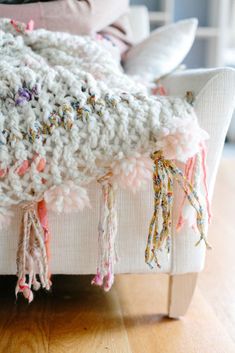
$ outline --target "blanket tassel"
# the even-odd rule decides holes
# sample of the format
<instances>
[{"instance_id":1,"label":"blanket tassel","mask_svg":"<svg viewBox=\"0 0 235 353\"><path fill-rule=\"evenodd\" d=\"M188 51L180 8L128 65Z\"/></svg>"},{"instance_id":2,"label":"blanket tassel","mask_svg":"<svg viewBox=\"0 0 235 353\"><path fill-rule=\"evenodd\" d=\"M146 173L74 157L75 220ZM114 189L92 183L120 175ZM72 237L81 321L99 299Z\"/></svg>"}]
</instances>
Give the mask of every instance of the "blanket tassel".
<instances>
[{"instance_id":1,"label":"blanket tassel","mask_svg":"<svg viewBox=\"0 0 235 353\"><path fill-rule=\"evenodd\" d=\"M154 190L154 210L152 218L150 222L147 244L145 252L145 262L153 269L153 262L155 262L159 268L160 266L158 259L157 252L162 250L163 243L166 245L168 254L170 251L171 221L172 217L173 193L173 182L175 179L180 186L189 202L196 212L196 222L197 228L200 234L200 239L195 245L197 246L203 240L207 248L211 248L206 238L205 234L204 225L206 214L200 202L198 194L179 168L170 160L165 160L162 155L161 151L157 151L151 156L154 161L153 186Z\"/></svg>"},{"instance_id":2,"label":"blanket tassel","mask_svg":"<svg viewBox=\"0 0 235 353\"><path fill-rule=\"evenodd\" d=\"M162 249L162 246L165 242L167 248L167 252L170 253L170 244L171 224L172 214L173 192L173 178L168 169L164 167L162 160L159 154L159 159L155 154L155 159L153 179L154 195L154 210L152 218L150 223L149 230L147 245L145 252L145 261L152 269L153 267L152 263L155 262L157 267L161 267L158 260L157 251ZM160 219L162 219L162 224L161 228L159 227L160 223Z\"/></svg>"},{"instance_id":3,"label":"blanket tassel","mask_svg":"<svg viewBox=\"0 0 235 353\"><path fill-rule=\"evenodd\" d=\"M190 158L187 162L185 166L184 176L186 179L191 185L199 197L200 193L201 185L204 187L206 207L208 222L210 225L211 221L211 212L209 199L208 192L207 180L206 161L206 147L202 144L200 147L200 151L194 156ZM192 208L186 202L187 197L185 193L183 198L181 204L179 211L179 218L176 227L177 230L180 230L183 226L187 218L188 224L195 228L195 213L192 212ZM187 184L185 181L185 188L187 188Z\"/></svg>"},{"instance_id":4,"label":"blanket tassel","mask_svg":"<svg viewBox=\"0 0 235 353\"><path fill-rule=\"evenodd\" d=\"M101 185L102 189L101 201L100 218L98 230L98 258L97 273L93 279L91 283L98 286L102 286L106 292L110 290L114 281L114 266L118 259L116 252L115 245L115 240L117 232L117 218L115 192L114 188L110 180L110 174L108 174L98 180Z\"/></svg>"},{"instance_id":5,"label":"blanket tassel","mask_svg":"<svg viewBox=\"0 0 235 353\"><path fill-rule=\"evenodd\" d=\"M15 294L22 293L29 303L33 300L33 293L31 288L38 290L41 286L49 291L51 284L49 277L48 266L47 252L44 237L44 230L40 222L40 220L36 211L37 202L27 202L22 205L23 212L22 223L19 239L17 255L17 272L18 280L16 285ZM37 273L40 280L40 283L37 278Z\"/></svg>"}]
</instances>

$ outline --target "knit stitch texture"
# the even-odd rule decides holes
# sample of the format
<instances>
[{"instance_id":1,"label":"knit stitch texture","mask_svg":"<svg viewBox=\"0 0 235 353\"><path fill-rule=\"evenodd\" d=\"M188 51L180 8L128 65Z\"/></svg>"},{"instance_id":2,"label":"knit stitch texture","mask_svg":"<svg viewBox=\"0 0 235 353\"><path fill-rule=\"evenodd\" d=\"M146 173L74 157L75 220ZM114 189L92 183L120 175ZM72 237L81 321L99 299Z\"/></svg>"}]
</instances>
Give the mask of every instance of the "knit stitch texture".
<instances>
[{"instance_id":1,"label":"knit stitch texture","mask_svg":"<svg viewBox=\"0 0 235 353\"><path fill-rule=\"evenodd\" d=\"M159 149L165 151L166 157L184 161L197 152L199 142L206 137L206 133L198 126L196 117L191 105L181 98L159 97L149 96L145 88L123 73L120 67L106 50L89 37L81 37L63 33L54 33L44 30L22 33L16 32L7 19L2 19L0 24L0 167L2 174L0 181L0 197L1 205L13 205L25 200L40 200L46 190L53 186L72 180L78 186L84 185L105 174L113 162L133 157L137 153L150 153ZM43 157L47 161L43 172L38 171L37 165ZM26 172L19 173L24 162L30 164Z\"/></svg>"}]
</instances>

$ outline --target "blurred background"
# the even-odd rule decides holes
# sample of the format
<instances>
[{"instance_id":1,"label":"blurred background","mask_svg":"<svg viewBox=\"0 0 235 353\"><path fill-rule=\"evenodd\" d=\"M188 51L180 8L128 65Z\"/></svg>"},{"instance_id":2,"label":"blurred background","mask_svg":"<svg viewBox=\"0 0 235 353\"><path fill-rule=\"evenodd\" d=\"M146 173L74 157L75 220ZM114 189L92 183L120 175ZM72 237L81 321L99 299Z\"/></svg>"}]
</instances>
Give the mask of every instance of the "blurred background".
<instances>
[{"instance_id":1,"label":"blurred background","mask_svg":"<svg viewBox=\"0 0 235 353\"><path fill-rule=\"evenodd\" d=\"M188 69L193 68L205 68L226 66L235 67L235 0L131 0L131 5L143 5L147 7L149 14L150 27L152 31L158 27L186 18L193 17L198 18L199 24L196 39L192 48L188 55L185 59L184 63ZM235 156L235 115L234 115L228 132L225 153L232 154Z\"/></svg>"},{"instance_id":2,"label":"blurred background","mask_svg":"<svg viewBox=\"0 0 235 353\"><path fill-rule=\"evenodd\" d=\"M199 26L197 34L197 38L192 49L184 62L190 68L224 66L228 65L235 67L235 0L149 0L131 0L131 5L144 5L149 9L150 25L152 30L165 24L186 18L193 17L197 17L199 21Z\"/></svg>"}]
</instances>

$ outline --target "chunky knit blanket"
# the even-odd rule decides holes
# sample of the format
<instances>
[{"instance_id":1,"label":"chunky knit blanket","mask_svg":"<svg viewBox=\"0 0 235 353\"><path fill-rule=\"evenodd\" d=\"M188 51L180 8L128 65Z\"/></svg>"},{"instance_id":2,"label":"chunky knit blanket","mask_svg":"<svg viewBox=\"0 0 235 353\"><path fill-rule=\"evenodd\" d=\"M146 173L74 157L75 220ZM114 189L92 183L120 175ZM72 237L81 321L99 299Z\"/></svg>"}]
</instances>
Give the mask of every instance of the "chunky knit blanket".
<instances>
[{"instance_id":1,"label":"chunky knit blanket","mask_svg":"<svg viewBox=\"0 0 235 353\"><path fill-rule=\"evenodd\" d=\"M47 218L47 209L58 212L74 212L90 205L86 185L95 180L101 185L101 208L98 232L99 250L97 272L92 282L109 290L113 282L114 266L116 260L115 237L117 230L116 201L115 196L117 187L128 187L135 191L141 187L153 177L153 183L155 195L154 210L150 225L145 257L149 266L158 265L157 253L163 246L167 246L170 252L171 223L173 199L173 181L177 180L185 194L185 198L195 212L195 219L200 238L206 241L204 228L206 213L206 201L200 199L196 188L203 178L204 142L208 134L200 128L192 105L182 98L151 96L145 87L123 73L121 67L103 47L94 38L70 35L65 33L55 33L44 30L32 30L30 23L26 25L3 18L0 22L0 227L10 222L11 208L15 206L22 208L22 228L20 232L17 256L17 270L18 280L15 293L21 292L30 302L33 297L32 288L36 290L41 286L50 289L51 284L48 266L49 246L49 234ZM186 174L178 168L174 161L185 162ZM183 223L181 214L179 225Z\"/></svg>"}]
</instances>

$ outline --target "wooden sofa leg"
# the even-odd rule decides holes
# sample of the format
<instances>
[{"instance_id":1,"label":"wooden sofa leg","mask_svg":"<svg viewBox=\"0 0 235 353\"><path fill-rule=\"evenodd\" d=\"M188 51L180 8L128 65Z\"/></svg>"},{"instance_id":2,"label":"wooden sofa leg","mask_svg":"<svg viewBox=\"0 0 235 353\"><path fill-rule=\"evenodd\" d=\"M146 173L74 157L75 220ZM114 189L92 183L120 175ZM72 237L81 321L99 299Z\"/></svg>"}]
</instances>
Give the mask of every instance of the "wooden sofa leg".
<instances>
[{"instance_id":1,"label":"wooden sofa leg","mask_svg":"<svg viewBox=\"0 0 235 353\"><path fill-rule=\"evenodd\" d=\"M168 316L171 318L178 318L186 313L189 306L196 286L198 274L196 273L188 273L190 274L177 275L173 275L169 276L168 303Z\"/></svg>"}]
</instances>

